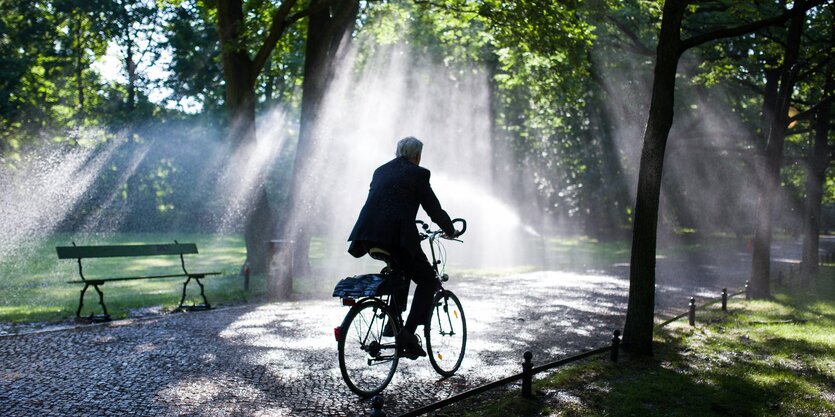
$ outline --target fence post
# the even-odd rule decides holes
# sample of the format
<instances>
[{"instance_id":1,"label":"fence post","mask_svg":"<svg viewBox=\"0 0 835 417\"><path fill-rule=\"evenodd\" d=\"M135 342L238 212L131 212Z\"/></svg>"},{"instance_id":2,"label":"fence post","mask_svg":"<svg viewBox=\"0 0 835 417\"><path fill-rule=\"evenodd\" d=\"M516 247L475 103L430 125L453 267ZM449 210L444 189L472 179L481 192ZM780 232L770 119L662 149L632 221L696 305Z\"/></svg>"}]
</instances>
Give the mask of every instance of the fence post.
<instances>
[{"instance_id":1,"label":"fence post","mask_svg":"<svg viewBox=\"0 0 835 417\"><path fill-rule=\"evenodd\" d=\"M695 326L695 309L696 311L695 298L693 297L690 298L689 307L689 315L688 313L689 322L690 326Z\"/></svg>"},{"instance_id":2,"label":"fence post","mask_svg":"<svg viewBox=\"0 0 835 417\"><path fill-rule=\"evenodd\" d=\"M618 358L620 342L620 338L621 332L617 328L613 333L613 337L611 342L612 344L611 349L611 353L610 357L612 362L618 362Z\"/></svg>"},{"instance_id":3,"label":"fence post","mask_svg":"<svg viewBox=\"0 0 835 417\"><path fill-rule=\"evenodd\" d=\"M523 356L524 356L523 368L522 383L522 398L532 398L532 371L532 364L531 360L532 358L532 354L530 351L526 351Z\"/></svg>"},{"instance_id":4,"label":"fence post","mask_svg":"<svg viewBox=\"0 0 835 417\"><path fill-rule=\"evenodd\" d=\"M727 288L723 288L722 293L722 298L721 307L722 311L727 311L727 303L728 297Z\"/></svg>"},{"instance_id":5,"label":"fence post","mask_svg":"<svg viewBox=\"0 0 835 417\"><path fill-rule=\"evenodd\" d=\"M247 261L244 265L244 266L242 271L244 279L244 291L249 292L250 284L250 279L251 269L248 262Z\"/></svg>"},{"instance_id":6,"label":"fence post","mask_svg":"<svg viewBox=\"0 0 835 417\"><path fill-rule=\"evenodd\" d=\"M372 400L372 409L370 417L386 417L386 413L382 409L384 402L384 398L380 395L376 395Z\"/></svg>"},{"instance_id":7,"label":"fence post","mask_svg":"<svg viewBox=\"0 0 835 417\"><path fill-rule=\"evenodd\" d=\"M748 300L750 299L749 288L749 281L747 280L746 279L744 289L745 299Z\"/></svg>"}]
</instances>

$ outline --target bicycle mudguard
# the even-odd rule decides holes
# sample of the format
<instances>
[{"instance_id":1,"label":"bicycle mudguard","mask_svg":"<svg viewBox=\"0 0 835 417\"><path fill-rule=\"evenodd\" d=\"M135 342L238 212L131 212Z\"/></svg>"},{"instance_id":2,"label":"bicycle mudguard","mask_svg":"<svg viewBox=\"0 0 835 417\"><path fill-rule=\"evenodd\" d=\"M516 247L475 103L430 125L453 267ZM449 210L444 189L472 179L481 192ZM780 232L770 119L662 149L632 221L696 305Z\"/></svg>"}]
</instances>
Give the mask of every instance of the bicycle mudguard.
<instances>
[{"instance_id":1,"label":"bicycle mudguard","mask_svg":"<svg viewBox=\"0 0 835 417\"><path fill-rule=\"evenodd\" d=\"M387 275L377 274L365 274L344 278L338 282L333 292L333 297L366 297L390 294L396 282Z\"/></svg>"}]
</instances>

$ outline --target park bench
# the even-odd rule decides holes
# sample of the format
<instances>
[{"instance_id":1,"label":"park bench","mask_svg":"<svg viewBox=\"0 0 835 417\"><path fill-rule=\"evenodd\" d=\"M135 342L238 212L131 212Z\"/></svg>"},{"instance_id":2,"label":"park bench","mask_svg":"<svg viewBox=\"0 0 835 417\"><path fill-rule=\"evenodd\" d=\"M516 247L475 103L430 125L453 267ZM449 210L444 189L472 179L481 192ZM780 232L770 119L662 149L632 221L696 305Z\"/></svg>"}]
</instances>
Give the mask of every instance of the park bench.
<instances>
[{"instance_id":1,"label":"park bench","mask_svg":"<svg viewBox=\"0 0 835 417\"><path fill-rule=\"evenodd\" d=\"M107 282L182 277L186 277L183 287L181 300L175 311L192 310L205 310L211 307L204 293L204 287L200 280L211 275L220 275L222 272L205 272L193 273L186 270L184 259L184 254L197 254L198 250L195 243L178 243L176 240L174 244L120 245L76 246L74 241L72 246L60 246L55 248L59 259L76 259L78 263L78 270L81 280L68 281L68 283L79 284L84 284L80 297L76 317L76 321L89 321L93 322L110 321L110 316L105 305L102 291L99 287ZM82 264L82 259L94 258L139 257L160 256L162 255L179 255L181 263L182 272L159 275L94 278L85 277ZM80 315L83 307L85 293L91 285L99 295L99 302L103 311L103 315L91 315L86 319L82 319ZM193 280L198 284L203 304L184 307L187 286Z\"/></svg>"}]
</instances>

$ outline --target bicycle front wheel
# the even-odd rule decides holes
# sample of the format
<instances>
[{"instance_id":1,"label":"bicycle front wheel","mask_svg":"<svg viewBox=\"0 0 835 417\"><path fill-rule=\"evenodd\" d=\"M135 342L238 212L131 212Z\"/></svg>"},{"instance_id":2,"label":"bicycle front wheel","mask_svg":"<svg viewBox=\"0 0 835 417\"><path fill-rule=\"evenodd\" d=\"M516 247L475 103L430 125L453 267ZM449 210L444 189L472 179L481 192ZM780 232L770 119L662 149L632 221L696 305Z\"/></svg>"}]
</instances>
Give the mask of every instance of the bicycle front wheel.
<instances>
[{"instance_id":1,"label":"bicycle front wheel","mask_svg":"<svg viewBox=\"0 0 835 417\"><path fill-rule=\"evenodd\" d=\"M338 355L340 368L343 378L350 389L357 394L364 397L368 397L378 394L388 385L394 374L398 364L398 351L394 337L384 337L383 333L385 326L389 321L393 321L393 317L384 304L377 299L354 306L349 312L342 326L338 343Z\"/></svg>"},{"instance_id":2,"label":"bicycle front wheel","mask_svg":"<svg viewBox=\"0 0 835 417\"><path fill-rule=\"evenodd\" d=\"M451 291L443 290L435 295L430 319L424 328L424 332L428 354L432 367L441 375L447 377L451 376L457 371L461 364L465 353L467 337L467 329L464 311L459 300Z\"/></svg>"}]
</instances>

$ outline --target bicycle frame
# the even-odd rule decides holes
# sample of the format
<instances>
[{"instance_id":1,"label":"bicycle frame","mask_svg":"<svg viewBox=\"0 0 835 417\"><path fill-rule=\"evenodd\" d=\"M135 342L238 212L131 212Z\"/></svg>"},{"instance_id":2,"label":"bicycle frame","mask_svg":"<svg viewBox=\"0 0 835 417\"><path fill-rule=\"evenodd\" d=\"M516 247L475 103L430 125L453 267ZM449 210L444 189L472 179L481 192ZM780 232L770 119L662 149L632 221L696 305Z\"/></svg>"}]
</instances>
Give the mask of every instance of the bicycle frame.
<instances>
[{"instance_id":1,"label":"bicycle frame","mask_svg":"<svg viewBox=\"0 0 835 417\"><path fill-rule=\"evenodd\" d=\"M435 249L439 243L437 239L444 233L441 230L431 231L428 224L420 220L416 220L416 225L419 225L423 230L420 234L421 240L428 240L432 261L432 267L435 272L437 287L436 292L445 291L443 283L449 280L447 273L441 273L439 266L442 262L438 257L440 251ZM405 325L400 312L404 310L406 300L399 300L392 294L387 294L358 298L360 299L347 298L343 298L343 304L348 306L359 305L374 300L378 300L393 310L392 314L395 318L395 330L399 330ZM383 258L374 258L386 261L387 267L381 272L385 273L386 269L392 274L400 275L404 282L400 285L408 285L408 277L404 277L402 272L391 263ZM463 224L461 234L466 230L466 221L462 219L454 219L454 223L459 222ZM335 332L344 327L340 325L340 328L334 328ZM453 238L449 240L462 241L458 239ZM338 335L334 334L338 340ZM395 288L393 292L398 291ZM400 305L402 301L404 305Z\"/></svg>"},{"instance_id":2,"label":"bicycle frame","mask_svg":"<svg viewBox=\"0 0 835 417\"><path fill-rule=\"evenodd\" d=\"M416 224L420 226L424 231L421 234L421 240L428 239L430 251L432 258L432 266L435 272L436 278L438 280L439 290L444 290L442 283L448 281L448 275L440 272L440 271L438 266L442 263L437 258L435 247L439 244L437 240L444 233L440 230L432 231L429 230L429 225L422 221L416 219ZM467 224L465 220L459 218L455 218L452 223L456 223L460 222L463 226L459 234L463 234L466 230ZM462 241L456 238L448 238L451 240L462 242Z\"/></svg>"},{"instance_id":3,"label":"bicycle frame","mask_svg":"<svg viewBox=\"0 0 835 417\"><path fill-rule=\"evenodd\" d=\"M385 277L370 277L371 281L357 280L364 285L374 285L372 291L355 291L354 282L349 281L344 287L336 286L341 292L335 290L334 295L340 294L343 305L352 306L339 327L333 329L338 346L338 356L342 375L351 390L362 396L369 396L384 390L393 376L402 353L398 350L403 348L395 337L405 325L402 315L407 299L402 297L409 279L387 252L370 248L369 253L373 258L385 261L387 265L379 274ZM428 315L424 328L424 335L432 366L441 376L452 376L461 364L466 344L466 326L463 310L457 297L442 286L449 278L442 268L446 258L443 247L437 239L443 236L441 230L431 231L426 223L416 221L424 229L420 233L421 240L428 239L435 278L437 283L433 297L434 309L430 315L437 316L437 326L430 326ZM430 333L431 328L441 329L436 337L462 335L453 343L460 343L459 347L442 342L433 346L429 340L435 340ZM450 352L452 361L439 362ZM455 219L463 223L462 234L466 229L466 220ZM453 309L447 305L456 304ZM367 370L374 368L380 372Z\"/></svg>"}]
</instances>

